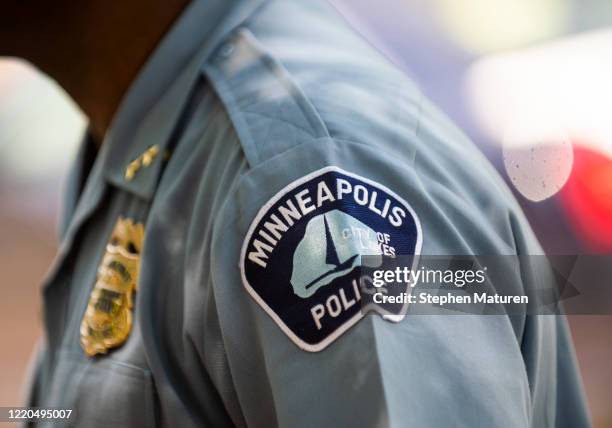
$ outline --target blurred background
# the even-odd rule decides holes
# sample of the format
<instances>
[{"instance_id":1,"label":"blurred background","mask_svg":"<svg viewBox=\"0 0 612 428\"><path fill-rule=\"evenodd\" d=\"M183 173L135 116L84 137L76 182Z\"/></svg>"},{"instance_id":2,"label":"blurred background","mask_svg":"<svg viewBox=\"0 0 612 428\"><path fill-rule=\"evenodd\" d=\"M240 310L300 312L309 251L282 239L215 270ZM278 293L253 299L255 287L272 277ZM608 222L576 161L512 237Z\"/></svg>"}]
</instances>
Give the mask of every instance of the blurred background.
<instances>
[{"instance_id":1,"label":"blurred background","mask_svg":"<svg viewBox=\"0 0 612 428\"><path fill-rule=\"evenodd\" d=\"M575 254L612 253L612 2L608 0L380 0L334 0L330 1L360 33L417 82L423 90L485 153L514 191L545 250L550 254ZM63 181L87 120L57 85L27 64L13 59L0 57L0 284L2 291L0 302L0 406L21 404L21 387L32 349L41 334L39 284L52 261L57 247L55 229ZM569 319L595 427L612 427L612 315L569 316Z\"/></svg>"}]
</instances>

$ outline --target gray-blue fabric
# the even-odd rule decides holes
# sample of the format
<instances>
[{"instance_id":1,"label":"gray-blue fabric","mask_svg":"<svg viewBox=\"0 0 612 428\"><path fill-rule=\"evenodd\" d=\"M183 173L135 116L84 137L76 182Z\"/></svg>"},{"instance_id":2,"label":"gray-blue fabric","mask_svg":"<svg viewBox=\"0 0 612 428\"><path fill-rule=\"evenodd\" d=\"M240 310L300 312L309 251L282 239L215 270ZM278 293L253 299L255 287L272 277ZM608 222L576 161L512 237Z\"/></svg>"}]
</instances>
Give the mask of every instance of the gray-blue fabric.
<instances>
[{"instance_id":1,"label":"gray-blue fabric","mask_svg":"<svg viewBox=\"0 0 612 428\"><path fill-rule=\"evenodd\" d=\"M558 316L439 316L409 315L400 323L390 323L377 316L366 316L320 353L300 350L244 289L239 269L240 252L247 230L260 208L285 186L318 169L333 165L386 186L411 204L422 224L423 254L539 254L543 253L510 191L475 146L440 113L406 77L350 29L331 7L317 0L256 2L252 1L195 0L164 39L128 92L90 172L87 166L96 151L86 138L70 178L61 229L62 247L44 286L45 338L32 382L30 405L76 409L76 426L186 426L317 427L357 426L430 427L584 427L590 425L566 320ZM95 359L85 356L79 344L79 327L108 237L119 215L145 223L145 241L131 335L123 346ZM132 181L125 180L126 166L155 143L171 157L157 156L152 165L137 172Z\"/></svg>"}]
</instances>

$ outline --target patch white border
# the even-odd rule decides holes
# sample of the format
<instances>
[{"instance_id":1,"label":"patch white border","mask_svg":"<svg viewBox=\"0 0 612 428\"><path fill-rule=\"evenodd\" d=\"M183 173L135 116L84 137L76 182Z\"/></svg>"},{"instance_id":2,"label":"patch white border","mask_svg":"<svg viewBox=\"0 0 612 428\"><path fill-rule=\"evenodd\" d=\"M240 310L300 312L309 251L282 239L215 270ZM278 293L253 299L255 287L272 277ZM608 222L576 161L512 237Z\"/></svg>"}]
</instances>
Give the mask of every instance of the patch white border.
<instances>
[{"instance_id":1,"label":"patch white border","mask_svg":"<svg viewBox=\"0 0 612 428\"><path fill-rule=\"evenodd\" d=\"M416 213L408 202L385 186L374 181L332 165L314 171L290 183L279 191L265 204L261 207L248 229L240 254L239 267L243 284L245 288L251 296L277 324L284 333L301 349L310 352L318 352L324 349L365 316L362 309L319 343L313 345L306 342L296 335L267 304L247 281L244 263L248 244L258 224L262 218L274 204L286 194L302 184L328 172L334 171L359 180L386 192L402 203L408 209L414 220L417 231L417 239L413 256L420 256L422 241L422 231L420 221ZM408 303L406 303L399 315L395 314L382 315L384 319L393 322L398 322L403 319L407 311ZM413 270L418 261L418 257L414 257Z\"/></svg>"}]
</instances>

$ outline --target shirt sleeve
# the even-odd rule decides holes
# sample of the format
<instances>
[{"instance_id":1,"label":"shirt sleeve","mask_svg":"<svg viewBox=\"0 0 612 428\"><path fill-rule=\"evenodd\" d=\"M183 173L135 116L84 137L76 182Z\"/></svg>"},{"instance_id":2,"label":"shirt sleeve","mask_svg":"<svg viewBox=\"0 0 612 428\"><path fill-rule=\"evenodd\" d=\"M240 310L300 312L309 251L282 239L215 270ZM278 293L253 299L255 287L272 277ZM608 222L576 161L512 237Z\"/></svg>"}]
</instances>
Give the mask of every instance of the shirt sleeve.
<instances>
[{"instance_id":1,"label":"shirt sleeve","mask_svg":"<svg viewBox=\"0 0 612 428\"><path fill-rule=\"evenodd\" d=\"M465 173L463 167L446 168L447 157L441 156L437 165L428 153L403 152L370 144L324 138L297 146L245 172L227 202L212 241L210 279L228 368L243 420L250 426L468 426L566 426L587 420L569 337L562 317L407 315L400 323L390 322L377 314L365 315L350 323L334 322L349 311L355 298L346 279L345 263L352 253L352 245L341 242L344 230L384 230L383 223L417 218L421 254L509 254L540 249L524 219L515 210L498 178L481 172ZM415 251L405 229L395 235L390 231L392 247ZM320 343L317 320L333 322L322 338L324 346L308 346ZM397 207L396 216L382 215L389 200L389 208ZM267 273L249 272L248 264ZM330 255L329 242L333 242L335 253ZM373 193L379 200L369 206Z\"/></svg>"}]
</instances>

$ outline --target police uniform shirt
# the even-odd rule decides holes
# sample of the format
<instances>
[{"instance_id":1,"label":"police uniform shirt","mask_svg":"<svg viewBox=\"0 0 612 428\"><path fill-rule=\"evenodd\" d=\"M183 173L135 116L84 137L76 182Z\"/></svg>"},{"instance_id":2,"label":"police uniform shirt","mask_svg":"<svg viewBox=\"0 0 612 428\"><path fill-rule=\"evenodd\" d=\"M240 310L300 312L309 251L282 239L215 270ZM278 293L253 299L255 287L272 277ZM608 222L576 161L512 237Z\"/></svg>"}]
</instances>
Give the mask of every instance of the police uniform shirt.
<instances>
[{"instance_id":1,"label":"police uniform shirt","mask_svg":"<svg viewBox=\"0 0 612 428\"><path fill-rule=\"evenodd\" d=\"M452 316L409 315L400 323L359 313L358 292L347 279L355 263L351 252L356 238L344 230L367 230L387 236L387 249L409 254L529 254L542 252L511 194L478 150L433 107L410 81L349 29L330 7L318 1L237 2L196 0L189 6L144 67L122 103L98 154L86 139L70 178L62 222L60 251L44 286L45 337L31 388L30 405L74 409L76 418L66 424L82 426L222 426L285 427L342 426L581 427L589 424L567 327L562 317ZM134 250L140 262L130 312L133 322L123 343L90 356L83 351L82 320L105 312L99 307L88 308L119 220L129 230L139 223L144 229L144 242ZM129 268L123 279L136 277Z\"/></svg>"}]
</instances>

